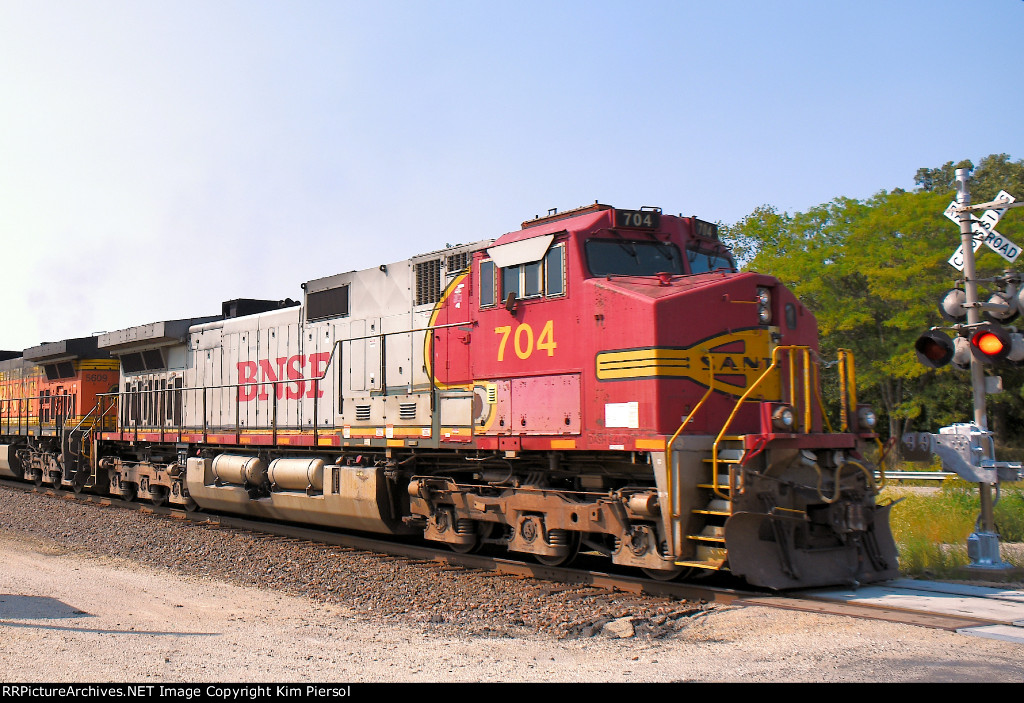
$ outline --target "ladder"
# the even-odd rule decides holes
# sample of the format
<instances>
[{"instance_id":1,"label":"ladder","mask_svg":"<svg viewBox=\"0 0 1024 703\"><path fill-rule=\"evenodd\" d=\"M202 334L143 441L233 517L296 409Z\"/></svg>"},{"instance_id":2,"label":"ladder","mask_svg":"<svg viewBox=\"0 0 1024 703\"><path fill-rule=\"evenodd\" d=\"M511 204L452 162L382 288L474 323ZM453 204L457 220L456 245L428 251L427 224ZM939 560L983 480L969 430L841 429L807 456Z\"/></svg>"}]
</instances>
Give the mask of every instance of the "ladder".
<instances>
[{"instance_id":1,"label":"ladder","mask_svg":"<svg viewBox=\"0 0 1024 703\"><path fill-rule=\"evenodd\" d=\"M110 405L105 409L101 408L104 400L100 399L90 412L85 416L72 429L65 429L63 439L64 474L71 482L76 492L88 487L94 487L98 480L98 470L97 449L98 440L96 429L103 429L110 410L117 407L115 403Z\"/></svg>"},{"instance_id":2,"label":"ladder","mask_svg":"<svg viewBox=\"0 0 1024 703\"><path fill-rule=\"evenodd\" d=\"M694 545L695 559L674 562L679 566L716 571L727 570L727 552L725 542L725 523L732 514L732 492L741 490L741 475L738 469L744 453L742 436L727 435L722 438L722 445L718 448L716 458L708 457L702 460L707 470L706 479L696 485L702 499L697 502L700 506L691 510L684 539Z\"/></svg>"}]
</instances>

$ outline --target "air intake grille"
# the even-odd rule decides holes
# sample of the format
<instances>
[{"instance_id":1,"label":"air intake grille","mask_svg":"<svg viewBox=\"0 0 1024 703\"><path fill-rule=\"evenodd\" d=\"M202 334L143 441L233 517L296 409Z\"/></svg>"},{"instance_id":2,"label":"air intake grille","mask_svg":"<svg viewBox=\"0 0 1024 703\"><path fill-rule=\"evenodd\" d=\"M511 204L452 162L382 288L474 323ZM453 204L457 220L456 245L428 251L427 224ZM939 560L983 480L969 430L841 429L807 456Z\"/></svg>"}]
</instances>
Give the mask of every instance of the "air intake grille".
<instances>
[{"instance_id":1,"label":"air intake grille","mask_svg":"<svg viewBox=\"0 0 1024 703\"><path fill-rule=\"evenodd\" d=\"M415 403L400 403L399 408L399 418L403 420L408 420L415 419L417 407Z\"/></svg>"},{"instance_id":2,"label":"air intake grille","mask_svg":"<svg viewBox=\"0 0 1024 703\"><path fill-rule=\"evenodd\" d=\"M356 405L356 421L369 421L371 416L371 409L369 405Z\"/></svg>"},{"instance_id":3,"label":"air intake grille","mask_svg":"<svg viewBox=\"0 0 1024 703\"><path fill-rule=\"evenodd\" d=\"M447 257L446 266L448 275L451 275L460 272L469 267L471 261L472 253L470 252L463 252L461 253L452 255Z\"/></svg>"},{"instance_id":4,"label":"air intake grille","mask_svg":"<svg viewBox=\"0 0 1024 703\"><path fill-rule=\"evenodd\" d=\"M431 304L440 300L441 290L440 283L441 279L440 272L441 260L437 259L415 264L416 294L416 305Z\"/></svg>"}]
</instances>

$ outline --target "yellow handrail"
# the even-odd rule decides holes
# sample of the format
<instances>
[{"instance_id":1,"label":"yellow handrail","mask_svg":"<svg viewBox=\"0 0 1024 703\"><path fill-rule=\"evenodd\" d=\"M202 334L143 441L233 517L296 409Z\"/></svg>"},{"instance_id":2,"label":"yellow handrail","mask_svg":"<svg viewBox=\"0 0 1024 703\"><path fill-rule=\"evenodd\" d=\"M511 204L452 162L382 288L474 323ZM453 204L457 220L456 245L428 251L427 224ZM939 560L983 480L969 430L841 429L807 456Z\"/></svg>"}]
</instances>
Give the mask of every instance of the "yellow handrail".
<instances>
[{"instance_id":1,"label":"yellow handrail","mask_svg":"<svg viewBox=\"0 0 1024 703\"><path fill-rule=\"evenodd\" d=\"M815 428L811 401L816 400L824 426L829 434L834 431L826 411L820 388L820 369L808 345L783 345L773 348L770 364L738 399L712 444L712 476L711 487L715 495L726 500L730 499L719 482L719 463L718 450L740 408L782 361L781 352L788 352L789 388L788 397L795 410L798 393L796 388L797 372L797 352L800 358L803 386L801 395L803 402L803 431L809 433ZM680 518L680 508L674 488L672 447L684 429L692 420L714 391L714 372L709 369L708 389L666 444L667 459L666 486L668 492L670 518L675 519ZM839 349L839 373L842 421L841 433L849 430L849 408L856 405L853 353L847 349ZM734 468L729 468L729 487L733 488ZM880 487L885 485L885 473L879 461L882 480ZM853 465L864 470L859 462L848 461Z\"/></svg>"},{"instance_id":2,"label":"yellow handrail","mask_svg":"<svg viewBox=\"0 0 1024 703\"><path fill-rule=\"evenodd\" d=\"M770 364L765 370L743 394L737 401L733 409L716 438L712 447L712 491L722 499L729 500L729 496L720 491L718 483L718 447L722 439L727 433L728 429L742 405L779 363L779 356L781 351L802 350L807 358L809 358L809 347L801 345L786 345L776 347L772 352L772 360ZM793 384L793 374L791 373L790 394L791 398L795 399ZM808 405L810 388L806 388L805 393L808 397ZM792 355L790 359L791 372L793 371ZM732 469L730 469L730 486L732 482Z\"/></svg>"},{"instance_id":3,"label":"yellow handrail","mask_svg":"<svg viewBox=\"0 0 1024 703\"><path fill-rule=\"evenodd\" d=\"M887 482L884 465L885 454L885 450L880 439L876 435L875 439L879 452L879 458L877 466L880 476L881 482L877 487L879 491L886 486Z\"/></svg>"},{"instance_id":4,"label":"yellow handrail","mask_svg":"<svg viewBox=\"0 0 1024 703\"><path fill-rule=\"evenodd\" d=\"M819 366L816 362L814 365L815 372L814 385L815 396L817 400L820 413L825 426L828 432L832 434L833 430L825 408L821 393L821 383Z\"/></svg>"},{"instance_id":5,"label":"yellow handrail","mask_svg":"<svg viewBox=\"0 0 1024 703\"><path fill-rule=\"evenodd\" d=\"M811 398L812 388L810 369L811 365L810 348L802 348L803 380L803 392L804 396L803 400L804 412L804 433L810 433L813 429ZM791 375L790 380L791 384L795 385L795 378Z\"/></svg>"},{"instance_id":6,"label":"yellow handrail","mask_svg":"<svg viewBox=\"0 0 1024 703\"><path fill-rule=\"evenodd\" d=\"M666 463L666 487L669 497L670 518L676 518L680 517L675 498L676 498L672 483L672 449L674 442L678 437L686 426L696 414L714 390L714 370L709 367L709 376L708 389L704 395L683 421L666 445L667 462Z\"/></svg>"},{"instance_id":7,"label":"yellow handrail","mask_svg":"<svg viewBox=\"0 0 1024 703\"><path fill-rule=\"evenodd\" d=\"M841 432L847 432L850 426L849 419L850 412L856 412L856 394L854 360L852 351L848 349L838 349L838 366L840 389L840 406Z\"/></svg>"}]
</instances>

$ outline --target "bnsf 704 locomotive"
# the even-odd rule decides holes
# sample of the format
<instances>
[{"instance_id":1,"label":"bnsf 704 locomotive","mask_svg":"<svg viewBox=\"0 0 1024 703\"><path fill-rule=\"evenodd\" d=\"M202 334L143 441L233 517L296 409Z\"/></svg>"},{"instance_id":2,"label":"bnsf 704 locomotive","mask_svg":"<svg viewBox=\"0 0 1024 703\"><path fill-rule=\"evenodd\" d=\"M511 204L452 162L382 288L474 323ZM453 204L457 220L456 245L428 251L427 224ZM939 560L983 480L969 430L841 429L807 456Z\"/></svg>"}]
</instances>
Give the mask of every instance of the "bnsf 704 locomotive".
<instances>
[{"instance_id":1,"label":"bnsf 704 locomotive","mask_svg":"<svg viewBox=\"0 0 1024 703\"><path fill-rule=\"evenodd\" d=\"M886 506L877 506L874 470L860 451L862 441L876 441L870 409L855 405L851 359L840 358L841 428L829 428L819 389L816 320L774 277L737 271L713 224L652 209L626 210L596 205L532 220L502 237L304 283L302 303L234 299L216 317L158 322L87 338L44 344L0 361L0 474L135 499L379 533L419 535L463 552L494 544L549 564L566 563L583 549L662 578L727 569L754 584L777 588L872 581L895 576L897 562Z\"/></svg>"}]
</instances>

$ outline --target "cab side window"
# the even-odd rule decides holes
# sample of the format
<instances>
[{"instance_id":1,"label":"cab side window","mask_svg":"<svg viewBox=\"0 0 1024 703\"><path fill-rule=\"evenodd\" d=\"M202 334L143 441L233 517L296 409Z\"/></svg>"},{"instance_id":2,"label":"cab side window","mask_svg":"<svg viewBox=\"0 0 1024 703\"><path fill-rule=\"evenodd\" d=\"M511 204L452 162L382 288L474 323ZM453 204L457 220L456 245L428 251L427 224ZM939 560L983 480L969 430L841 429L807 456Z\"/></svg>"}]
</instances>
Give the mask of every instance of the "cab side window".
<instances>
[{"instance_id":1,"label":"cab side window","mask_svg":"<svg viewBox=\"0 0 1024 703\"><path fill-rule=\"evenodd\" d=\"M482 260L479 267L480 277L480 304L481 308L491 307L495 305L495 266L493 261L489 260Z\"/></svg>"},{"instance_id":2,"label":"cab side window","mask_svg":"<svg viewBox=\"0 0 1024 703\"><path fill-rule=\"evenodd\" d=\"M516 299L530 299L542 297L560 297L566 295L565 244L560 243L551 247L541 260L505 267L500 270L500 291L496 290L497 269L491 260L482 261L480 265L480 304L482 308L494 306L499 302L506 300L510 294L514 294Z\"/></svg>"},{"instance_id":3,"label":"cab side window","mask_svg":"<svg viewBox=\"0 0 1024 703\"><path fill-rule=\"evenodd\" d=\"M552 246L544 257L545 283L545 289L547 297L556 297L565 295L565 243Z\"/></svg>"}]
</instances>

